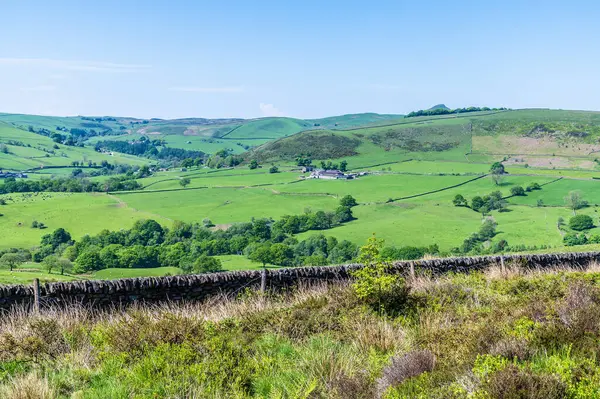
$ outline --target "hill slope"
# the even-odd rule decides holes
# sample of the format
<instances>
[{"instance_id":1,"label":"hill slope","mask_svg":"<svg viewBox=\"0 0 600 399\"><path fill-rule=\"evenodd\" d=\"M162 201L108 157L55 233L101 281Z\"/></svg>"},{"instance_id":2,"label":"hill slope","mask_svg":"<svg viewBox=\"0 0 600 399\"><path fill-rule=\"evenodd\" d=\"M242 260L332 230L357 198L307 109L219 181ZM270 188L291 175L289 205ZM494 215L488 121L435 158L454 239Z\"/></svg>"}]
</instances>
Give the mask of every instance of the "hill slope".
<instances>
[{"instance_id":1,"label":"hill slope","mask_svg":"<svg viewBox=\"0 0 600 399\"><path fill-rule=\"evenodd\" d=\"M458 160L487 161L505 157L508 163L545 167L559 166L592 169L596 167L595 159L600 151L600 113L596 112L527 109L523 110L478 112L464 114L414 117L379 126L321 131L320 148L310 145L314 131L304 132L262 145L248 155L260 160L292 160L301 155L309 155L315 159L324 159L353 156L357 159L372 160L372 163L397 161L409 158L436 160ZM339 141L341 137L353 139L351 149L339 151L328 144ZM312 151L305 152L312 146Z\"/></svg>"},{"instance_id":2,"label":"hill slope","mask_svg":"<svg viewBox=\"0 0 600 399\"><path fill-rule=\"evenodd\" d=\"M234 153L243 152L247 149L275 139L292 135L310 129L338 129L372 125L400 119L403 115L383 115L374 113L352 114L309 120L281 117L271 117L247 120L236 118L217 119L195 118L187 118L170 120L154 119L141 119L125 117L61 117L0 113L0 121L17 128L48 134L52 133L69 134L73 129L86 132L90 137L91 143L101 140L135 140L144 135L165 140L168 146L211 153L227 148Z\"/></svg>"}]
</instances>

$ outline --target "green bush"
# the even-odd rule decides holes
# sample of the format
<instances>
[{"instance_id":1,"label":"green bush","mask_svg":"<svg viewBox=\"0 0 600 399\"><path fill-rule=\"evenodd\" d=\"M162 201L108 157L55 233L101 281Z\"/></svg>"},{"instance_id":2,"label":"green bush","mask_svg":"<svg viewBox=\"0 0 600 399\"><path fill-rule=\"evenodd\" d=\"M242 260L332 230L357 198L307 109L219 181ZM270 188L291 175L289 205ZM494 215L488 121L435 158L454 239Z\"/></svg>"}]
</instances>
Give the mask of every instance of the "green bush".
<instances>
[{"instance_id":1,"label":"green bush","mask_svg":"<svg viewBox=\"0 0 600 399\"><path fill-rule=\"evenodd\" d=\"M579 215L572 217L569 221L569 227L574 230L579 231L587 230L593 228L594 226L593 220L590 216L586 215Z\"/></svg>"}]
</instances>

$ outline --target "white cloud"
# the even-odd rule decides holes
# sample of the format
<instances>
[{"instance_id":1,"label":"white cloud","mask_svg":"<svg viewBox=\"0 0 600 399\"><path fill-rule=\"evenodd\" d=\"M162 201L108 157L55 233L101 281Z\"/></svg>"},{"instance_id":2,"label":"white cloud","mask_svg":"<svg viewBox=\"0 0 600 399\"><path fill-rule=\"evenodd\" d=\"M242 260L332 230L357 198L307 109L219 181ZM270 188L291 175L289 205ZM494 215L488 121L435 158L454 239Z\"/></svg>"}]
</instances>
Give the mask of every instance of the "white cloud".
<instances>
[{"instance_id":1,"label":"white cloud","mask_svg":"<svg viewBox=\"0 0 600 399\"><path fill-rule=\"evenodd\" d=\"M37 92L52 91L56 90L56 86L48 85L39 85L41 86L28 87L24 87L20 89L21 91L28 92Z\"/></svg>"},{"instance_id":2,"label":"white cloud","mask_svg":"<svg viewBox=\"0 0 600 399\"><path fill-rule=\"evenodd\" d=\"M239 93L244 91L244 87L172 87L168 89L171 91L185 92L206 93Z\"/></svg>"},{"instance_id":3,"label":"white cloud","mask_svg":"<svg viewBox=\"0 0 600 399\"><path fill-rule=\"evenodd\" d=\"M278 109L272 104L260 103L259 106L260 110L264 117L265 116L271 116L280 117L284 116L284 113Z\"/></svg>"},{"instance_id":4,"label":"white cloud","mask_svg":"<svg viewBox=\"0 0 600 399\"><path fill-rule=\"evenodd\" d=\"M146 69L151 68L151 65L129 64L123 64L106 62L88 61L61 60L41 58L0 58L0 66L35 67L49 69L77 71L92 72L135 72Z\"/></svg>"}]
</instances>

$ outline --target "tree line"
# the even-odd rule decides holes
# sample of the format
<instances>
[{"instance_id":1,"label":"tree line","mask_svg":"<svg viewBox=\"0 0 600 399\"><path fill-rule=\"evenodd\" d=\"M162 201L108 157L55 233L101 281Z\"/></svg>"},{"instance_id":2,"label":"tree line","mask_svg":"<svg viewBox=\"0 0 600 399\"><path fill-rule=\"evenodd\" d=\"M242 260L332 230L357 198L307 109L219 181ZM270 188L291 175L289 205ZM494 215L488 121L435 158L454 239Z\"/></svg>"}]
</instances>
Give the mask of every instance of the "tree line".
<instances>
[{"instance_id":1,"label":"tree line","mask_svg":"<svg viewBox=\"0 0 600 399\"><path fill-rule=\"evenodd\" d=\"M85 178L67 177L43 178L39 180L32 180L9 178L4 179L4 183L0 185L0 194L35 192L97 192L120 191L129 191L138 190L142 188L141 184L137 182L133 176L123 175L125 176L115 176L101 182L91 181Z\"/></svg>"},{"instance_id":2,"label":"tree line","mask_svg":"<svg viewBox=\"0 0 600 399\"><path fill-rule=\"evenodd\" d=\"M194 159L204 159L205 155L202 151L188 150L177 148L166 147L164 140L150 140L143 137L141 139L132 143L125 141L99 141L95 146L96 152L107 151L112 151L159 160L179 162L187 158Z\"/></svg>"},{"instance_id":3,"label":"tree line","mask_svg":"<svg viewBox=\"0 0 600 399\"><path fill-rule=\"evenodd\" d=\"M138 220L131 229L115 231L104 230L94 236L87 235L76 241L65 229L60 228L42 237L39 248L28 255L33 261L48 264L49 268L63 267L67 261L72 263L72 273L84 273L109 268L149 268L161 266L173 266L181 268L185 273L218 271L222 267L218 258L213 257L220 255L243 255L264 265L291 266L314 266L346 263L356 259L358 247L349 241L326 236L320 233L300 241L293 234L310 230L323 230L342 222L341 214L347 222L352 218L351 208L356 205L355 199L348 195L340 200L340 207L334 212L308 212L297 217L288 214L277 221L270 219L253 219L249 222L234 224L226 230L212 230L206 226L213 225L207 220L201 223L175 222L170 230L153 220ZM385 248L385 257L391 260L420 258L427 253L435 254L439 252L438 246L427 247ZM20 250L18 255L27 258L28 251Z\"/></svg>"},{"instance_id":4,"label":"tree line","mask_svg":"<svg viewBox=\"0 0 600 399\"><path fill-rule=\"evenodd\" d=\"M431 116L451 114L455 114L475 112L484 111L497 111L506 110L508 109L503 107L499 108L479 107L469 107L465 108L460 108L452 109L442 108L438 108L427 110L420 110L411 112L406 115L407 118L421 116Z\"/></svg>"}]
</instances>

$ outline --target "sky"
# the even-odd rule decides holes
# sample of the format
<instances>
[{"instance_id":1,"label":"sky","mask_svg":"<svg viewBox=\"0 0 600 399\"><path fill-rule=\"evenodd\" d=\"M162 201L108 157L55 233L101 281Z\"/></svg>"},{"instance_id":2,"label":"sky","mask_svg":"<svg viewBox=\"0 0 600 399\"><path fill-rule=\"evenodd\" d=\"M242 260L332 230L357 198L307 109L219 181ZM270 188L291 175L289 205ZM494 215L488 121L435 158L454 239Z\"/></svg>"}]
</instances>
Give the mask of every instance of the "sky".
<instances>
[{"instance_id":1,"label":"sky","mask_svg":"<svg viewBox=\"0 0 600 399\"><path fill-rule=\"evenodd\" d=\"M471 106L600 110L600 27L600 2L594 1L438 1L371 1L303 0L254 1L114 0L92 1L0 0L0 112L51 115L108 115L146 118L291 116L305 119L351 113L372 112L401 114L443 103L452 108Z\"/></svg>"}]
</instances>

